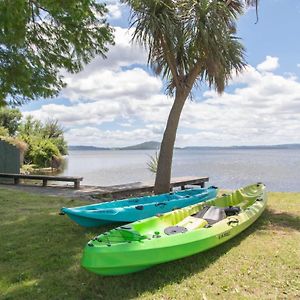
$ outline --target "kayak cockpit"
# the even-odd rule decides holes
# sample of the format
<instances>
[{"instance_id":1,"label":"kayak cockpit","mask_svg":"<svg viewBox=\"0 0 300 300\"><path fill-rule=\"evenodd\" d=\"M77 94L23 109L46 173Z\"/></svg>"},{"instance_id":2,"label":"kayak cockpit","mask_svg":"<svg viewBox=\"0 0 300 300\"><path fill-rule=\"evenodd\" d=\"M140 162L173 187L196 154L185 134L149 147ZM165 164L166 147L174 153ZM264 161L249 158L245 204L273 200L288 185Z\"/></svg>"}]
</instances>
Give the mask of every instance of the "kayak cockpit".
<instances>
[{"instance_id":1,"label":"kayak cockpit","mask_svg":"<svg viewBox=\"0 0 300 300\"><path fill-rule=\"evenodd\" d=\"M92 241L100 244L97 245L107 245L107 246L118 243L124 243L139 242L148 239L161 237L162 235L166 236L179 233L183 233L188 231L192 231L198 229L211 227L214 224L224 219L228 216L233 216L231 215L237 214L241 211L239 207L231 207L221 208L214 206L206 206L196 213L186 217L176 224L170 226L161 224L153 232L153 227L150 231L142 233L135 228L134 224L124 225L104 233L99 236L94 238ZM90 247L92 244L94 247L94 243L90 243Z\"/></svg>"},{"instance_id":2,"label":"kayak cockpit","mask_svg":"<svg viewBox=\"0 0 300 300\"><path fill-rule=\"evenodd\" d=\"M180 222L174 226L170 226L164 229L164 233L168 235L179 233L183 233L189 231L202 228L209 228L214 224L219 222L230 216L236 215L240 213L241 211L240 207L236 206L236 207L231 206L223 208L218 207L214 206L206 206L197 213L191 215L187 217Z\"/></svg>"}]
</instances>

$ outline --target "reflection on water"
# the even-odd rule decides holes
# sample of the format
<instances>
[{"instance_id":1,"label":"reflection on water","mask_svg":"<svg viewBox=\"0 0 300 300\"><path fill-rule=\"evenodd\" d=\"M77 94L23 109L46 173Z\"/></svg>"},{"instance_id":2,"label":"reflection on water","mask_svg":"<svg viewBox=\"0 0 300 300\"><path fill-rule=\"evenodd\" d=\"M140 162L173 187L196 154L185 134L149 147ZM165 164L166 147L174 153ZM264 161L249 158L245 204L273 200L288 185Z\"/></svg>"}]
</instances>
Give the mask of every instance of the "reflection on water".
<instances>
[{"instance_id":1,"label":"reflection on water","mask_svg":"<svg viewBox=\"0 0 300 300\"><path fill-rule=\"evenodd\" d=\"M264 182L270 190L277 191L300 191L300 151L291 149L287 150L276 149L272 150L260 149L242 150L229 149L225 150L176 150L174 154L172 176L210 176L210 184L218 185L221 188L228 188L233 189L248 184L259 181ZM154 176L147 168L147 163L150 159L150 156L155 154L155 151L143 150L118 151L111 150L107 151L70 151L67 166L62 175L77 176L84 176L83 184L90 185L98 185L103 186L133 182L154 180Z\"/></svg>"}]
</instances>

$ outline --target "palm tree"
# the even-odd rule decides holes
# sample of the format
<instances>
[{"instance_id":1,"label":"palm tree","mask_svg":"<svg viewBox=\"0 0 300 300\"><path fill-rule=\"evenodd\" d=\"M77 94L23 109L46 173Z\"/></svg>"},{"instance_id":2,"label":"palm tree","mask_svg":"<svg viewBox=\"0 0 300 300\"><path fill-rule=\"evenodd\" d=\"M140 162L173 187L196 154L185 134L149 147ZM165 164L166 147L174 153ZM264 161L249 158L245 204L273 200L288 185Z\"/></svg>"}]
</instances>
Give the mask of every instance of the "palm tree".
<instances>
[{"instance_id":1,"label":"palm tree","mask_svg":"<svg viewBox=\"0 0 300 300\"><path fill-rule=\"evenodd\" d=\"M167 81L167 92L175 97L167 122L161 145L154 190L156 194L169 192L174 144L181 113L187 98L191 95L192 88L205 81L209 87L214 87L219 93L223 92L225 86L230 78L233 71L239 72L245 67L244 54L244 49L238 38L234 36L236 29L235 22L239 15L243 13L243 0L146 0L142 1L136 0L126 0L125 2L131 6L131 25L134 29L133 40L146 47L149 51L148 62L154 71Z\"/></svg>"}]
</instances>

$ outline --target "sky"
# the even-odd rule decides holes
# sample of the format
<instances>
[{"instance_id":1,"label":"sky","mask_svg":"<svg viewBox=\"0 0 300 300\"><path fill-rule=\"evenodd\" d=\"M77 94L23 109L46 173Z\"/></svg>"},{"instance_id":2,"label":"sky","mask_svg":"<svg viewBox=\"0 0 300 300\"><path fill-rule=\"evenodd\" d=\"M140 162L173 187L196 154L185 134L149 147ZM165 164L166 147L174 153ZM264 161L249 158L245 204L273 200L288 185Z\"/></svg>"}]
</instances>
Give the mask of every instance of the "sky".
<instances>
[{"instance_id":1,"label":"sky","mask_svg":"<svg viewBox=\"0 0 300 300\"><path fill-rule=\"evenodd\" d=\"M256 25L255 9L250 9L238 20L238 34L246 49L247 66L242 74L233 77L221 96L203 85L195 93L192 101L188 100L183 110L177 134L176 146L221 146L244 145L262 145L300 143L300 0L260 0L259 20ZM64 74L67 85L56 99L43 99L24 105L21 109L24 115L32 115L39 120L57 119L65 130L65 137L70 145L90 145L102 147L121 147L152 140L161 141L166 122L172 103L172 98L165 95L163 82L160 77L155 76L147 64L147 51L131 43L132 30L128 30L128 8L118 1L107 0L109 10L108 21L115 29L115 46L110 47L106 60L97 57L78 74Z\"/></svg>"}]
</instances>

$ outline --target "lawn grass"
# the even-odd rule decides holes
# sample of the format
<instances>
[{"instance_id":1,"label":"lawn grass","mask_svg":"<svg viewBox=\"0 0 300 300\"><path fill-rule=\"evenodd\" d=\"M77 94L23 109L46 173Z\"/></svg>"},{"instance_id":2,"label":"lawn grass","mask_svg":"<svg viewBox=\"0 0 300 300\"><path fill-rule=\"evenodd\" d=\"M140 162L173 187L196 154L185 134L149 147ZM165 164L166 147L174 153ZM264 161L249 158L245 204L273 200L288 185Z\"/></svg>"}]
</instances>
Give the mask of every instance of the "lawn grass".
<instances>
[{"instance_id":1,"label":"lawn grass","mask_svg":"<svg viewBox=\"0 0 300 300\"><path fill-rule=\"evenodd\" d=\"M0 189L0 299L131 299L135 298L148 299L300 299L300 193L269 193L269 201L267 209L257 222L238 236L226 243L208 251L183 259L160 265L138 273L115 277L103 277L92 274L80 267L80 261L83 247L90 238L112 227L93 229L84 229L73 223L65 216L58 216L58 211L63 206L81 205L88 202L41 196Z\"/></svg>"}]
</instances>

